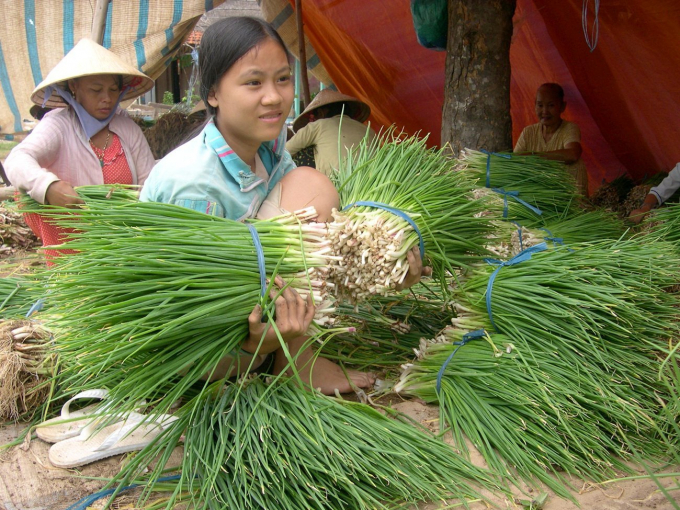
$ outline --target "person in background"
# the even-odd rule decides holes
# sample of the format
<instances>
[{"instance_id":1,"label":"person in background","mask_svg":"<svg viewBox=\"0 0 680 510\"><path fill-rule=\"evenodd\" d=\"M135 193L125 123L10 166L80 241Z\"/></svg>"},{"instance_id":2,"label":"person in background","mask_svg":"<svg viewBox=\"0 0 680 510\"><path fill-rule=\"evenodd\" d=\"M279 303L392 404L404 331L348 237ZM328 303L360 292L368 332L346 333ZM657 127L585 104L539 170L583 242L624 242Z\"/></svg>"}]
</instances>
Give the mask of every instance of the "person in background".
<instances>
[{"instance_id":1,"label":"person in background","mask_svg":"<svg viewBox=\"0 0 680 510\"><path fill-rule=\"evenodd\" d=\"M296 167L285 147L287 131L284 122L295 98L288 51L276 30L263 20L249 17L229 17L215 22L204 33L199 51L200 93L211 117L198 135L170 153L155 166L142 190L140 200L175 204L205 213L238 221L249 218L265 219L313 205L318 213L317 221L330 221L332 208L339 208L339 196L329 178L310 167ZM296 364L303 380L327 394L352 391L353 387L370 387L375 379L373 374L349 370L347 377L339 366L324 358L314 358L306 333L316 311L310 297L305 301L292 289L286 288L276 300L276 325L292 356L297 356ZM234 375L233 362L237 356L242 366L260 366L268 354L274 353L274 371L279 374L289 365L274 329L261 322L262 310L258 304L249 317L249 333L238 352L224 358L213 374L213 379ZM416 283L424 272L417 249L409 261L412 265L407 285ZM278 277L275 283L281 289L285 284Z\"/></svg>"},{"instance_id":2,"label":"person in background","mask_svg":"<svg viewBox=\"0 0 680 510\"><path fill-rule=\"evenodd\" d=\"M287 141L286 148L292 156L309 147L313 147L314 151L315 168L325 175L330 176L338 169L340 157L344 157L348 149L358 144L366 137L369 143L375 136L375 132L369 127L363 124L370 115L370 107L365 103L353 97L345 95L330 89L323 89L314 98L307 107L293 123L294 136ZM339 155L339 142L340 133L345 154Z\"/></svg>"},{"instance_id":3,"label":"person in background","mask_svg":"<svg viewBox=\"0 0 680 510\"><path fill-rule=\"evenodd\" d=\"M648 212L662 204L672 196L680 187L680 163L677 163L668 175L658 186L651 188L649 193L645 198L641 207L632 211L629 216L629 220L636 224L641 222Z\"/></svg>"},{"instance_id":4,"label":"person in background","mask_svg":"<svg viewBox=\"0 0 680 510\"><path fill-rule=\"evenodd\" d=\"M576 180L579 191L585 196L588 196L588 178L585 165L581 157L582 151L580 129L575 123L561 119L567 104L564 98L564 92L561 86L555 83L545 83L538 88L536 96L535 109L539 122L524 128L514 148L514 153L527 154L535 154L546 159L564 162L567 170Z\"/></svg>"},{"instance_id":5,"label":"person in background","mask_svg":"<svg viewBox=\"0 0 680 510\"><path fill-rule=\"evenodd\" d=\"M89 39L82 39L62 59L32 93L31 99L36 105L53 109L45 114L30 134L10 152L5 164L8 178L19 191L27 194L39 203L72 208L83 202L74 191L74 186L118 183L119 184L142 185L149 174L155 162L141 129L118 107L119 101L138 97L153 87L153 80L125 62L115 54ZM45 221L39 215L27 214L26 221L45 246L57 245L63 242L68 231ZM48 261L60 252L54 250L45 250Z\"/></svg>"}]
</instances>

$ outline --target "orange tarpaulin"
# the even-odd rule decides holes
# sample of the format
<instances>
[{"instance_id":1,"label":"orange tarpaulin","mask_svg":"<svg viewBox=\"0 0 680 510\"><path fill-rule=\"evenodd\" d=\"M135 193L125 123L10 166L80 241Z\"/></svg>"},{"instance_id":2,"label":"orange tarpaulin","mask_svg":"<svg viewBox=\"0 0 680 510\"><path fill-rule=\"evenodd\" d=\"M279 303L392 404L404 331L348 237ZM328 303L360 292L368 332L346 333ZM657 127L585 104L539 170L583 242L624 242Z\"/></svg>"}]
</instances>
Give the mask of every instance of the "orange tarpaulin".
<instances>
[{"instance_id":1,"label":"orange tarpaulin","mask_svg":"<svg viewBox=\"0 0 680 510\"><path fill-rule=\"evenodd\" d=\"M680 53L677 38L680 31L680 3L676 0L635 0L602 2L599 11L599 41L592 53L582 32L582 0L517 0L511 49L511 111L514 141L526 125L537 121L533 111L535 90L542 82L555 81L563 84L568 104L564 117L577 123L582 130L583 157L588 168L591 189L626 172L635 179L670 169L680 160ZM430 133L431 144L439 144L444 87L445 53L426 49L418 44L407 0L303 0L305 30L323 64L339 90L367 101L373 109L372 122L386 127L393 123L411 133ZM590 2L589 21L594 19L593 2Z\"/></svg>"}]
</instances>

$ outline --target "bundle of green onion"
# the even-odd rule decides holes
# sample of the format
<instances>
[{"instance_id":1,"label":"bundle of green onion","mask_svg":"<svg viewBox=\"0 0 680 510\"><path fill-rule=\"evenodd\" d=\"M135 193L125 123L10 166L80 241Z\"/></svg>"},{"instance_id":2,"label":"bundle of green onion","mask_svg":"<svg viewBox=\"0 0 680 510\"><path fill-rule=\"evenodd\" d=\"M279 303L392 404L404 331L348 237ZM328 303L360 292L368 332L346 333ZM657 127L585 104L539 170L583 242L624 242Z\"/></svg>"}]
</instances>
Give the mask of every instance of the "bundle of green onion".
<instances>
[{"instance_id":1,"label":"bundle of green onion","mask_svg":"<svg viewBox=\"0 0 680 510\"><path fill-rule=\"evenodd\" d=\"M452 171L452 162L443 151L428 150L424 140L415 137L399 138L391 130L369 144L365 143L354 149L352 156L345 159L335 177L343 209L334 213L334 221L329 224L329 239L338 257L331 260L331 274L341 293L355 302L375 294L386 295L402 282L409 268L406 253L419 245L427 260L440 275L459 267L465 267L488 254L484 248L484 238L494 230L489 220L479 216L488 208L484 202L471 200L474 181L464 174Z\"/></svg>"},{"instance_id":2,"label":"bundle of green onion","mask_svg":"<svg viewBox=\"0 0 680 510\"><path fill-rule=\"evenodd\" d=\"M442 422L450 425L456 446L466 451L465 436L480 451L493 471L505 474L512 481L516 475L530 483L540 480L562 497L571 498L566 474L597 481L613 476L617 470L632 471L620 455L630 455L627 441L645 453L646 458L665 458L669 452L663 437L658 434L655 415L645 415L651 406L638 403L621 391L623 387L592 365L565 362L558 347L530 344L525 338L498 334L485 335L460 345L464 331L448 327L439 339L428 342L420 353L420 359L406 368L395 390L420 397L428 402L440 404Z\"/></svg>"},{"instance_id":3,"label":"bundle of green onion","mask_svg":"<svg viewBox=\"0 0 680 510\"><path fill-rule=\"evenodd\" d=\"M642 233L647 236L650 240L661 239L671 243L676 247L680 247L680 203L668 203L648 215L643 221L642 228Z\"/></svg>"},{"instance_id":4,"label":"bundle of green onion","mask_svg":"<svg viewBox=\"0 0 680 510\"><path fill-rule=\"evenodd\" d=\"M55 362L51 344L51 334L38 324L27 320L0 321L0 390L0 420L9 420L30 419L38 407L43 404L49 392L49 380L52 375Z\"/></svg>"},{"instance_id":5,"label":"bundle of green onion","mask_svg":"<svg viewBox=\"0 0 680 510\"><path fill-rule=\"evenodd\" d=\"M489 191L483 195L495 196L497 201L505 201L507 205L507 217L528 226L541 226L552 217L567 217L580 212L579 203L582 198L578 192L575 179L567 173L563 163L549 160L536 156L522 156L510 153L487 153L465 148L458 163L458 168L469 174Z\"/></svg>"},{"instance_id":6,"label":"bundle of green onion","mask_svg":"<svg viewBox=\"0 0 680 510\"><path fill-rule=\"evenodd\" d=\"M266 385L260 377L216 388L184 406L174 415L179 418L157 441L137 454L113 482L124 486L149 465L155 466L150 476L152 480L162 476L164 464L184 433L184 452L177 492L191 493L190 508L203 509L223 508L238 509L276 508L281 509L387 509L403 503L452 498L479 498L470 483L485 489L498 489L489 473L474 466L456 454L448 445L396 415L391 418L366 405L328 397L285 383Z\"/></svg>"},{"instance_id":7,"label":"bundle of green onion","mask_svg":"<svg viewBox=\"0 0 680 510\"><path fill-rule=\"evenodd\" d=\"M281 218L280 222L260 221L251 225L258 234L264 257L264 274L260 271L257 252L249 225L214 217L172 205L130 201L124 192L94 196L91 190L82 190L87 205L73 214L64 215L64 210L43 208L40 213L76 230L64 246L78 252L59 258L49 280L49 311L45 318L57 339L56 346L64 361L64 369L60 377L64 390L70 393L93 387L110 388L112 401L132 402L160 399L165 410L206 373L212 373L220 359L233 352L237 353L248 334L248 317L257 304L261 304L266 318L273 317L274 306L269 297L270 284L262 288L262 278L278 275L304 296L312 291L321 316L329 313L326 288L323 275L327 263L320 225L300 223L296 217Z\"/></svg>"},{"instance_id":8,"label":"bundle of green onion","mask_svg":"<svg viewBox=\"0 0 680 510\"><path fill-rule=\"evenodd\" d=\"M584 212L564 219L554 218L546 222L544 227L527 227L515 222L496 222L497 231L486 247L498 258L509 258L529 247L545 242L551 245L565 245L610 239L617 240L626 234L626 229L622 221L613 213L601 210Z\"/></svg>"},{"instance_id":9,"label":"bundle of green onion","mask_svg":"<svg viewBox=\"0 0 680 510\"><path fill-rule=\"evenodd\" d=\"M437 334L455 315L455 309L446 299L423 283L410 287L409 292L390 297L376 296L353 307L345 303L337 306L333 320L336 327L354 327L355 331L351 333L340 333L320 337L323 343L320 352L325 358L348 364L362 370L378 371L395 368L410 361L422 338L430 338Z\"/></svg>"}]
</instances>

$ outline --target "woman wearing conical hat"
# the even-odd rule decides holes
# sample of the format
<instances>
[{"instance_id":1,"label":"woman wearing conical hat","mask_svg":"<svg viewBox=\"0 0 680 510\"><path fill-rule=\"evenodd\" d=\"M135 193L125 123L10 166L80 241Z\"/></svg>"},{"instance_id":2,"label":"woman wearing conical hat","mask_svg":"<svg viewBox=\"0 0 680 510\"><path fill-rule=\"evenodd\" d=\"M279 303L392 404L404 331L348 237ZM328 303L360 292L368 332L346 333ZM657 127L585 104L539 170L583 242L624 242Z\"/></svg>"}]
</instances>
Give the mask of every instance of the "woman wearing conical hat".
<instances>
[{"instance_id":1,"label":"woman wearing conical hat","mask_svg":"<svg viewBox=\"0 0 680 510\"><path fill-rule=\"evenodd\" d=\"M26 139L12 150L5 163L8 178L18 190L28 194L39 203L61 206L73 206L82 202L73 191L75 186L118 183L123 184L142 185L155 163L153 156L141 130L118 106L120 101L138 97L153 87L153 81L147 76L126 63L115 54L89 39L82 39L52 70L43 82L38 85L30 98L35 104L55 109L47 113ZM65 231L45 222L35 215L26 215L28 223L45 245L61 244Z\"/></svg>"},{"instance_id":2,"label":"woman wearing conical hat","mask_svg":"<svg viewBox=\"0 0 680 510\"><path fill-rule=\"evenodd\" d=\"M368 137L369 143L375 136L374 131L362 123L368 119L370 112L370 106L358 99L330 89L324 89L317 94L307 107L294 122L293 127L296 133L286 142L286 148L293 156L307 147L314 147L315 168L326 175L330 175L338 169L339 161L346 154L339 154L339 146L338 142L340 137L345 151L360 142L364 137Z\"/></svg>"}]
</instances>

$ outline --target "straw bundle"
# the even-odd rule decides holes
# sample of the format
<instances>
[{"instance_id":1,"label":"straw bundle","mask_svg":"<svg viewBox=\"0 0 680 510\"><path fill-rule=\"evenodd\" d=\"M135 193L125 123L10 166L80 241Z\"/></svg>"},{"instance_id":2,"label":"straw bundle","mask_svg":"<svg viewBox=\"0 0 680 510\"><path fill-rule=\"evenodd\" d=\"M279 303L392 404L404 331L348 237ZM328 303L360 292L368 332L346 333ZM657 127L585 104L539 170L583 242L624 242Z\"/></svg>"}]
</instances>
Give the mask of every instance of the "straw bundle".
<instances>
[{"instance_id":1,"label":"straw bundle","mask_svg":"<svg viewBox=\"0 0 680 510\"><path fill-rule=\"evenodd\" d=\"M26 224L23 219L22 214L7 207L5 202L0 202L0 258L5 258L14 255L20 250L31 250L41 245L40 241Z\"/></svg>"},{"instance_id":2,"label":"straw bundle","mask_svg":"<svg viewBox=\"0 0 680 510\"><path fill-rule=\"evenodd\" d=\"M160 159L179 146L183 143L187 141L190 136L205 120L205 116L204 112L189 115L180 111L171 111L159 117L152 126L144 130L144 134L155 159Z\"/></svg>"},{"instance_id":3,"label":"straw bundle","mask_svg":"<svg viewBox=\"0 0 680 510\"><path fill-rule=\"evenodd\" d=\"M54 356L51 350L51 335L39 325L30 321L0 321L0 420L16 420L30 418L37 408L44 403L49 391L48 380L52 373L54 362Z\"/></svg>"}]
</instances>

